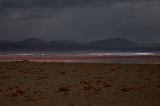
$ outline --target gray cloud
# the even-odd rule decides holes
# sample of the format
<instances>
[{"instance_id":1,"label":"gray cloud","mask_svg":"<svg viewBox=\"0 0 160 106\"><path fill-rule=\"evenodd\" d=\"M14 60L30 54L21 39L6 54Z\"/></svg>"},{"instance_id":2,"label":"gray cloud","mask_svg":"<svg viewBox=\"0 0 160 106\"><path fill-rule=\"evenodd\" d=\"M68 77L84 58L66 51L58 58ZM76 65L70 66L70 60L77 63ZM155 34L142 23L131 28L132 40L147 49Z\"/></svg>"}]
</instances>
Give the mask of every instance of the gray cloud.
<instances>
[{"instance_id":1,"label":"gray cloud","mask_svg":"<svg viewBox=\"0 0 160 106\"><path fill-rule=\"evenodd\" d=\"M73 40L80 41L84 42L92 40L103 39L113 37L124 37L134 41L143 43L148 42L160 42L159 35L160 37L160 13L159 15L160 7L160 1L154 0L110 0L15 0L17 1L9 0L0 0L0 39L9 40L17 40L24 39L30 37L37 37L48 40Z\"/></svg>"},{"instance_id":2,"label":"gray cloud","mask_svg":"<svg viewBox=\"0 0 160 106\"><path fill-rule=\"evenodd\" d=\"M0 7L3 8L13 8L13 7L17 8L36 7L48 7L57 8L66 6L70 6L68 5L72 6L84 4L96 1L97 0L14 0L16 1L10 0L0 0L0 5L1 3Z\"/></svg>"},{"instance_id":3,"label":"gray cloud","mask_svg":"<svg viewBox=\"0 0 160 106\"><path fill-rule=\"evenodd\" d=\"M133 4L137 2L139 3L143 2L142 3L144 2L155 3L159 2L159 0L13 0L15 1L11 0L0 0L0 8L19 8L34 7L47 7L58 8L68 6L74 6L86 4L93 3L106 3L110 4L115 3L121 3L126 2L133 3Z\"/></svg>"}]
</instances>

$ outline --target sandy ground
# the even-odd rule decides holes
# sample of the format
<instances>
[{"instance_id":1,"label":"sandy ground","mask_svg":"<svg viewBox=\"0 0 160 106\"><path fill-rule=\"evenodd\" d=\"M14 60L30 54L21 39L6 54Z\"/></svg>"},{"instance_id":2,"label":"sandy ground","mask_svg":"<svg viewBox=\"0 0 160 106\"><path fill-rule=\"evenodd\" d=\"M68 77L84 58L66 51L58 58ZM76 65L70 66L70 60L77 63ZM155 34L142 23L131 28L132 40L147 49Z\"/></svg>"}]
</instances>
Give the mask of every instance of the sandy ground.
<instances>
[{"instance_id":1,"label":"sandy ground","mask_svg":"<svg viewBox=\"0 0 160 106\"><path fill-rule=\"evenodd\" d=\"M114 64L92 63L54 63L40 62L42 63L34 62L29 62L0 62L0 106L160 106L160 64Z\"/></svg>"}]
</instances>

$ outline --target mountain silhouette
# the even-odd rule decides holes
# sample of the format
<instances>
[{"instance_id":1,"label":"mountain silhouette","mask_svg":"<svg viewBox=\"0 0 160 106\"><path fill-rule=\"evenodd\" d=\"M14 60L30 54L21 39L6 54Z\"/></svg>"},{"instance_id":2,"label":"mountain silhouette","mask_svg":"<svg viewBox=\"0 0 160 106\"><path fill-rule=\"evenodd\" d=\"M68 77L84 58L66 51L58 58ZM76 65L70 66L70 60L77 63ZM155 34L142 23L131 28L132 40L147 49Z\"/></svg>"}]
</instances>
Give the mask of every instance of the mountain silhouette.
<instances>
[{"instance_id":1,"label":"mountain silhouette","mask_svg":"<svg viewBox=\"0 0 160 106\"><path fill-rule=\"evenodd\" d=\"M0 45L2 44L6 44L11 42L7 41L0 40Z\"/></svg>"},{"instance_id":2,"label":"mountain silhouette","mask_svg":"<svg viewBox=\"0 0 160 106\"><path fill-rule=\"evenodd\" d=\"M24 45L43 45L47 43L46 41L36 38L31 38L27 39L20 41L15 42L15 44Z\"/></svg>"},{"instance_id":3,"label":"mountain silhouette","mask_svg":"<svg viewBox=\"0 0 160 106\"><path fill-rule=\"evenodd\" d=\"M97 46L102 47L100 46L107 47L125 47L132 46L136 46L137 44L130 41L124 38L109 38L111 39L99 40L90 42L89 45Z\"/></svg>"},{"instance_id":4,"label":"mountain silhouette","mask_svg":"<svg viewBox=\"0 0 160 106\"><path fill-rule=\"evenodd\" d=\"M101 40L92 41L87 43L80 43L73 41L53 41L55 40L50 41L46 41L36 38L31 38L27 39L19 41L4 41L0 40L0 51L48 51L65 50L100 50L117 51L152 51L158 51L160 50L160 46L155 46L157 47L151 46L146 46L139 44L135 43L124 38L113 38Z\"/></svg>"}]
</instances>

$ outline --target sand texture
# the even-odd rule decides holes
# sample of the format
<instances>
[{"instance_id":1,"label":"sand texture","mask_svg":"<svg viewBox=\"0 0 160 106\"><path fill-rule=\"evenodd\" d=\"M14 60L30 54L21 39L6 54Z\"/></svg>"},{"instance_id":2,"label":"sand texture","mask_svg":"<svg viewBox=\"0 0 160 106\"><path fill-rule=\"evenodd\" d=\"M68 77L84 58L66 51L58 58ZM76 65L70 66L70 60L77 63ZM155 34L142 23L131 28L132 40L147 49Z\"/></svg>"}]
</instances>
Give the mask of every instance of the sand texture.
<instances>
[{"instance_id":1,"label":"sand texture","mask_svg":"<svg viewBox=\"0 0 160 106\"><path fill-rule=\"evenodd\" d=\"M29 62L26 61L22 62L0 62L0 106L160 106L160 64L120 64L86 63L71 63L33 62Z\"/></svg>"}]
</instances>

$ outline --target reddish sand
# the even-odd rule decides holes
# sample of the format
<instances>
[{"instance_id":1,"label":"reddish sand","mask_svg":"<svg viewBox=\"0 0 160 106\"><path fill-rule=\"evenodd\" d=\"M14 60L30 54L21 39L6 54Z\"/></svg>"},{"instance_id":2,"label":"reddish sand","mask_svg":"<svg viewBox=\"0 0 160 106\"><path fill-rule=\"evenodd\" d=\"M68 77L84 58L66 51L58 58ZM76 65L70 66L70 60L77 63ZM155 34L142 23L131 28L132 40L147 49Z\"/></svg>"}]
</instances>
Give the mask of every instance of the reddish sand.
<instances>
[{"instance_id":1,"label":"reddish sand","mask_svg":"<svg viewBox=\"0 0 160 106\"><path fill-rule=\"evenodd\" d=\"M98 56L94 55L90 56L75 56L77 55L73 56L67 56L51 55L30 55L26 56L20 55L14 55L10 56L0 56L1 61L3 59L160 59L160 55L146 55L130 56Z\"/></svg>"},{"instance_id":2,"label":"reddish sand","mask_svg":"<svg viewBox=\"0 0 160 106\"><path fill-rule=\"evenodd\" d=\"M67 63L45 62L36 62L25 61L21 62L0 62L0 106L160 106L160 64L123 64L115 63L117 64L109 63Z\"/></svg>"}]
</instances>

